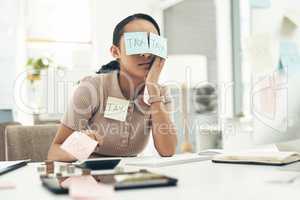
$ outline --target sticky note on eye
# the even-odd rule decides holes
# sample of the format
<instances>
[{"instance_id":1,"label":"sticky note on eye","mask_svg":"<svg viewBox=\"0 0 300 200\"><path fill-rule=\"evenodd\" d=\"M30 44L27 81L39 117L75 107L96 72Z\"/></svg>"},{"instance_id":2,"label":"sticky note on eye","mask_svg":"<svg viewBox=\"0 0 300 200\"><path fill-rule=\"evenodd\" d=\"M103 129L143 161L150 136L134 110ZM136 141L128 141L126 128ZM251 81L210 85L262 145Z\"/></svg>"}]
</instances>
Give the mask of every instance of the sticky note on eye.
<instances>
[{"instance_id":1,"label":"sticky note on eye","mask_svg":"<svg viewBox=\"0 0 300 200\"><path fill-rule=\"evenodd\" d=\"M140 54L144 53L148 53L149 49L148 40L148 36L147 32L127 32L129 33L125 33L125 40L126 54L129 55Z\"/></svg>"},{"instance_id":2,"label":"sticky note on eye","mask_svg":"<svg viewBox=\"0 0 300 200\"><path fill-rule=\"evenodd\" d=\"M148 53L164 58L168 57L167 56L167 39L158 35L153 33L141 32L127 32L124 34L126 53L128 55L141 54Z\"/></svg>"},{"instance_id":3,"label":"sticky note on eye","mask_svg":"<svg viewBox=\"0 0 300 200\"><path fill-rule=\"evenodd\" d=\"M75 131L70 135L60 147L64 150L69 153L77 159L80 160L84 160L88 158L97 146L98 142L90 138L90 137L83 133L78 131Z\"/></svg>"},{"instance_id":4,"label":"sticky note on eye","mask_svg":"<svg viewBox=\"0 0 300 200\"><path fill-rule=\"evenodd\" d=\"M160 57L165 58L167 57L167 40L164 38L152 33L150 33L149 38L149 45L150 53L151 53Z\"/></svg>"}]
</instances>

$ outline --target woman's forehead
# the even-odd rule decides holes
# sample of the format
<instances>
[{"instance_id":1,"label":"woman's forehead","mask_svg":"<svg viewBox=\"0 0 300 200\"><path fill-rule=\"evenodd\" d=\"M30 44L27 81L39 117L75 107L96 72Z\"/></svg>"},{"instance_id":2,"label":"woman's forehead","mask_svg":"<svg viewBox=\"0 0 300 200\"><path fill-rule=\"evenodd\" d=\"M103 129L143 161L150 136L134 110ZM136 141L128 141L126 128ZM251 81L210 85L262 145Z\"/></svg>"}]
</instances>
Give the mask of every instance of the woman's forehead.
<instances>
[{"instance_id":1,"label":"woman's forehead","mask_svg":"<svg viewBox=\"0 0 300 200\"><path fill-rule=\"evenodd\" d=\"M124 31L125 32L151 32L157 34L158 34L158 32L155 27L152 23L146 20L141 19L137 19L130 22L125 26Z\"/></svg>"}]
</instances>

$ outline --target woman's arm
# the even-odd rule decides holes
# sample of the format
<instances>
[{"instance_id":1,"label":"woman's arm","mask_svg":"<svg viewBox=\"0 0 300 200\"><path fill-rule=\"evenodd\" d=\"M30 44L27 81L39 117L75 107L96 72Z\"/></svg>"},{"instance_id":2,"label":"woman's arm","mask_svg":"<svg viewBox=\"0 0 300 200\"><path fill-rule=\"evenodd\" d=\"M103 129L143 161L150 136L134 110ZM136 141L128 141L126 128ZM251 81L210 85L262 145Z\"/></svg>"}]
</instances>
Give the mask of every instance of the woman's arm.
<instances>
[{"instance_id":1,"label":"woman's arm","mask_svg":"<svg viewBox=\"0 0 300 200\"><path fill-rule=\"evenodd\" d=\"M171 120L170 115L166 107L163 103L158 101L159 102L151 103L152 132L154 141L155 148L161 156L171 156L175 153L177 142L177 132L174 125ZM161 71L164 65L164 59L159 58L155 58L155 60L148 74L146 80L146 86L150 97L158 97L161 95L158 83L158 79Z\"/></svg>"},{"instance_id":2,"label":"woman's arm","mask_svg":"<svg viewBox=\"0 0 300 200\"><path fill-rule=\"evenodd\" d=\"M60 146L74 131L74 130L62 124L61 124L55 137L52 143L48 152L48 160L63 161L73 161L77 160L77 159L67 152L60 148ZM98 143L102 141L97 140L96 132L91 130L83 130L85 131L80 131L82 132L89 136L92 139L98 142Z\"/></svg>"},{"instance_id":3,"label":"woman's arm","mask_svg":"<svg viewBox=\"0 0 300 200\"><path fill-rule=\"evenodd\" d=\"M171 156L175 153L177 142L177 132L175 127L173 123L167 110L162 102L156 102L151 104L151 109L152 127L152 131L154 142L155 147L160 155L163 156Z\"/></svg>"},{"instance_id":4,"label":"woman's arm","mask_svg":"<svg viewBox=\"0 0 300 200\"><path fill-rule=\"evenodd\" d=\"M59 147L75 130L80 130L85 133L92 138L96 140L93 133L88 133L91 131L82 131L82 129L86 129L88 122L97 106L96 102L99 102L92 99L99 99L99 96L95 92L97 89L97 83L92 76L87 76L81 80L79 84L73 93L72 97L69 102L67 110L62 120L62 122L50 147L48 154L48 160L67 161L73 161L77 159Z\"/></svg>"},{"instance_id":5,"label":"woman's arm","mask_svg":"<svg viewBox=\"0 0 300 200\"><path fill-rule=\"evenodd\" d=\"M63 161L75 161L76 159L76 158L72 156L72 155L60 148L60 146L66 139L68 137L75 131L73 130L62 124L61 124L52 143L48 152L48 160Z\"/></svg>"}]
</instances>

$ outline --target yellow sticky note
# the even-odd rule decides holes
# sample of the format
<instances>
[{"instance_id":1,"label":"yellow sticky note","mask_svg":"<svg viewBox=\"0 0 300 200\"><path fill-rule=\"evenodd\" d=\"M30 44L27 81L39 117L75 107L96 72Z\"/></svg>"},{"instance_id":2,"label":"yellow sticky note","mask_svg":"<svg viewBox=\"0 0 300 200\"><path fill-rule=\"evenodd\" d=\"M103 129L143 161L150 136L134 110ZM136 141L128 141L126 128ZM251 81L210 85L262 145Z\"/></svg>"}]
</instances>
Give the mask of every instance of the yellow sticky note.
<instances>
[{"instance_id":1,"label":"yellow sticky note","mask_svg":"<svg viewBox=\"0 0 300 200\"><path fill-rule=\"evenodd\" d=\"M300 12L298 11L291 10L287 12L284 17L292 23L297 27L299 27L300 25Z\"/></svg>"},{"instance_id":2,"label":"yellow sticky note","mask_svg":"<svg viewBox=\"0 0 300 200\"><path fill-rule=\"evenodd\" d=\"M129 101L127 100L117 98L113 97L108 97L105 110L104 117L120 121L125 121L126 119L128 109L129 105Z\"/></svg>"}]
</instances>

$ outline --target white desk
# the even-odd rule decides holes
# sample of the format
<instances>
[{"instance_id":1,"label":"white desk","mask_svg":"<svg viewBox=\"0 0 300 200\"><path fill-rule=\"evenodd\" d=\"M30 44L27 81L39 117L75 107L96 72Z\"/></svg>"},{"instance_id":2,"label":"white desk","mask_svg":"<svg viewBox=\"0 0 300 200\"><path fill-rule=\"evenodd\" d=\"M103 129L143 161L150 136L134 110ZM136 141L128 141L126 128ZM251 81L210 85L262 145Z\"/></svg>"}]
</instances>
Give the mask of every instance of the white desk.
<instances>
[{"instance_id":1,"label":"white desk","mask_svg":"<svg viewBox=\"0 0 300 200\"><path fill-rule=\"evenodd\" d=\"M150 170L160 172L175 177L179 179L178 186L174 187L136 190L116 192L116 199L125 200L155 200L178 199L187 200L194 199L213 200L217 199L240 200L268 200L299 199L300 193L300 181L290 184L272 183L268 181L279 176L293 175L299 173L293 172L282 171L280 167L265 166L243 165L216 164L209 161L201 161L201 162L158 168L150 168ZM5 200L24 199L29 200L70 199L68 195L54 195L42 186L36 169L37 163L32 163L27 166L6 174L0 177L0 181L5 180L10 180L17 183L16 189L6 190L0 190L0 199Z\"/></svg>"}]
</instances>

